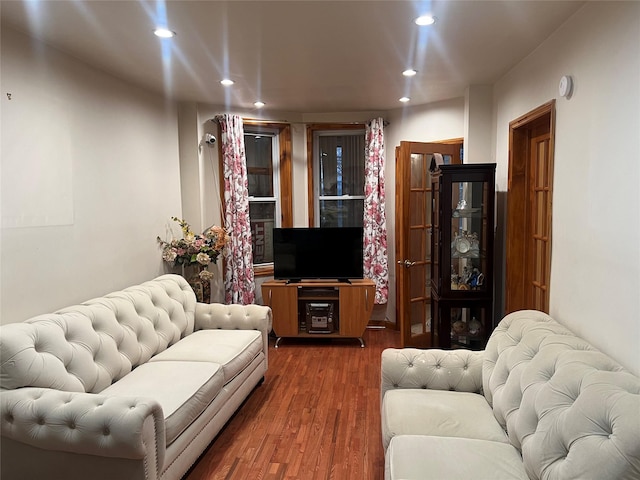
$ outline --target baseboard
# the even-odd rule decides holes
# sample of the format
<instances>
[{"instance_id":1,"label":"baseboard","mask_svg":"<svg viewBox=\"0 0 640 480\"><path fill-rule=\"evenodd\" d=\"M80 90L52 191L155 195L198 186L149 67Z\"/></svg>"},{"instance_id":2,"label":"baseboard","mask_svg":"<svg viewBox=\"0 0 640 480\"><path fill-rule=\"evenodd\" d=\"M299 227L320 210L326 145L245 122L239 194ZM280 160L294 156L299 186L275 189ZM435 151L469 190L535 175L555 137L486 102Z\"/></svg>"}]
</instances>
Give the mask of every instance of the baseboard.
<instances>
[{"instance_id":1,"label":"baseboard","mask_svg":"<svg viewBox=\"0 0 640 480\"><path fill-rule=\"evenodd\" d=\"M383 329L398 330L397 325L396 323L391 322L387 319L382 320L370 320L366 327L369 329Z\"/></svg>"}]
</instances>

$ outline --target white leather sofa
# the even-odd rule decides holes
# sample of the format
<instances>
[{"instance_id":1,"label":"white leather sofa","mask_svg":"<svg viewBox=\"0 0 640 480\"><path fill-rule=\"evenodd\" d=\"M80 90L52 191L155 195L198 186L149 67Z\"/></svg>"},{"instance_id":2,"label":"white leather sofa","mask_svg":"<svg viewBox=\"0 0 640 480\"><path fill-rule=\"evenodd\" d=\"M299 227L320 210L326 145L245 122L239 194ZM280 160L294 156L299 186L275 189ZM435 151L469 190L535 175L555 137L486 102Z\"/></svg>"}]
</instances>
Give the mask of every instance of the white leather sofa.
<instances>
[{"instance_id":1,"label":"white leather sofa","mask_svg":"<svg viewBox=\"0 0 640 480\"><path fill-rule=\"evenodd\" d=\"M0 327L1 478L5 480L24 479L104 480L181 478L264 376L267 369L268 334L271 328L271 311L268 307L197 303L193 290L180 275L163 275L153 280L53 313Z\"/></svg>"},{"instance_id":2,"label":"white leather sofa","mask_svg":"<svg viewBox=\"0 0 640 480\"><path fill-rule=\"evenodd\" d=\"M506 316L493 332L484 351L450 350L386 349L382 355L382 433L385 450L385 479L390 480L496 480L505 479L566 480L636 480L640 479L640 379L545 314L537 311L519 311Z\"/></svg>"}]
</instances>

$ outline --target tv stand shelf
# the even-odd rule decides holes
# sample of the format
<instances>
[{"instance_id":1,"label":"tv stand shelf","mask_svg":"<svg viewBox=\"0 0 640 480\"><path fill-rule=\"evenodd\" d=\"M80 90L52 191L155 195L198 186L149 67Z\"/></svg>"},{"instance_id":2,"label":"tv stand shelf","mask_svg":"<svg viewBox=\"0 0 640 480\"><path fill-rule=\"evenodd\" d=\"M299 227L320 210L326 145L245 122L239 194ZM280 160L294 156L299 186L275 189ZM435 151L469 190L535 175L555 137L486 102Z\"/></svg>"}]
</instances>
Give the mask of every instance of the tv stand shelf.
<instances>
[{"instance_id":1,"label":"tv stand shelf","mask_svg":"<svg viewBox=\"0 0 640 480\"><path fill-rule=\"evenodd\" d=\"M263 301L273 310L273 328L276 338L275 349L283 338L356 338L360 341L361 347L365 346L362 338L373 309L375 293L375 283L369 279L355 279L348 283L337 281L315 280L305 280L295 283L289 283L285 280L275 280L267 281L262 284ZM322 316L313 316L313 323L307 311L307 305L321 309L326 306L327 313ZM323 329L323 320L327 325L327 330ZM318 328L317 322L322 324L315 332L312 328ZM331 321L325 318L331 316Z\"/></svg>"}]
</instances>

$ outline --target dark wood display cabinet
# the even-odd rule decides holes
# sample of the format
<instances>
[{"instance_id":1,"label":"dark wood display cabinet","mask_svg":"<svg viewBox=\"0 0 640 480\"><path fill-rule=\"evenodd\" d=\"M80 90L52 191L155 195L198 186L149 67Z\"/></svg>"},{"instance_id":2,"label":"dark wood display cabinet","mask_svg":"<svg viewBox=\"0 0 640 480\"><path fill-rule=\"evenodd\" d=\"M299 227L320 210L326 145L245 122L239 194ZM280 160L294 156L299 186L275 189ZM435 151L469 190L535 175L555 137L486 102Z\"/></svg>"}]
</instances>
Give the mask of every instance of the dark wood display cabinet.
<instances>
[{"instance_id":1,"label":"dark wood display cabinet","mask_svg":"<svg viewBox=\"0 0 640 480\"><path fill-rule=\"evenodd\" d=\"M432 346L442 348L467 348L476 350L484 348L493 328L493 292L495 176L496 164L466 164L462 165L440 165L432 174L432 220L433 224L432 241L431 286Z\"/></svg>"}]
</instances>

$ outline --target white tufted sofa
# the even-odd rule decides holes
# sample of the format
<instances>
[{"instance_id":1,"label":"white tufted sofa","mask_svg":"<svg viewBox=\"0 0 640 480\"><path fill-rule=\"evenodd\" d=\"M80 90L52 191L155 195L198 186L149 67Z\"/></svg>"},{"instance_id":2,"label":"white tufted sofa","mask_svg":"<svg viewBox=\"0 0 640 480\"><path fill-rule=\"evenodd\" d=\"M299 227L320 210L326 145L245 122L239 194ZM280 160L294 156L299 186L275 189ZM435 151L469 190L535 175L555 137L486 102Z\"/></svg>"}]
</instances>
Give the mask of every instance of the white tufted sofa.
<instances>
[{"instance_id":1,"label":"white tufted sofa","mask_svg":"<svg viewBox=\"0 0 640 480\"><path fill-rule=\"evenodd\" d=\"M449 480L460 479L491 480L509 479L562 480L640 480L640 379L545 314L537 311L519 311L506 316L495 329L484 351L450 350L386 349L382 355L382 432L385 451L385 479L390 480Z\"/></svg>"},{"instance_id":2,"label":"white tufted sofa","mask_svg":"<svg viewBox=\"0 0 640 480\"><path fill-rule=\"evenodd\" d=\"M268 307L197 303L191 287L180 275L163 275L153 280L53 313L0 327L1 478L5 480L24 479L104 480L139 479L180 479L264 376L267 369L268 334L271 328L271 311Z\"/></svg>"}]
</instances>

